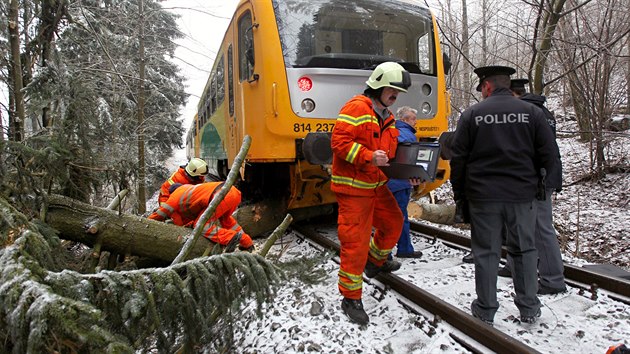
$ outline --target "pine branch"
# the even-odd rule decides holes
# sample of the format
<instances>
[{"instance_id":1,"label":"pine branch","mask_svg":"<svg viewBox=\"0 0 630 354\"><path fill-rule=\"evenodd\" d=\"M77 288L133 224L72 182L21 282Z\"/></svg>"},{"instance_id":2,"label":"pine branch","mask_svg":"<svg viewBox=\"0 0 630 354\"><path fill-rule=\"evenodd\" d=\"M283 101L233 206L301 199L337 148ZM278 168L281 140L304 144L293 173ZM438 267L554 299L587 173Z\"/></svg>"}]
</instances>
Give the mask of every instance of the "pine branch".
<instances>
[{"instance_id":1,"label":"pine branch","mask_svg":"<svg viewBox=\"0 0 630 354\"><path fill-rule=\"evenodd\" d=\"M281 279L277 268L258 255L242 252L199 258L167 267L116 272L104 271L94 274L82 274L67 270L56 272L49 268L63 269L54 263L63 251L55 234L43 224L28 223L25 217L0 198L0 238L5 246L0 252L0 327L10 330L0 335L1 351L28 352L110 352L129 353L157 348L161 352L173 352L182 346L190 348L201 344L209 350L230 347L230 336L224 332L250 297L255 297L260 315L262 303L270 301L275 294L273 287Z\"/></svg>"}]
</instances>

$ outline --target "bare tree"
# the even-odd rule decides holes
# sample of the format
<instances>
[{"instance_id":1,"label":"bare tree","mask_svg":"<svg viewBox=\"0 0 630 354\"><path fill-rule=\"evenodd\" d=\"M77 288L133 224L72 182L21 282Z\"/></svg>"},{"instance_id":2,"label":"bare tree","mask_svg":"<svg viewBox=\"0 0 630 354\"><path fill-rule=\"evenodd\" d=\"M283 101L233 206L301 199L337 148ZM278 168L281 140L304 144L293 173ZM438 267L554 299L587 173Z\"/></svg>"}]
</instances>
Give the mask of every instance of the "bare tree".
<instances>
[{"instance_id":1,"label":"bare tree","mask_svg":"<svg viewBox=\"0 0 630 354\"><path fill-rule=\"evenodd\" d=\"M630 25L625 17L614 15L615 9L620 6L619 0L608 0L604 2L595 2L574 12L568 21L562 24L563 43L562 52L566 60L563 61L569 80L569 87L579 126L582 140L591 142L591 165L593 177L599 178L605 175L607 166L605 151L608 142L606 135L612 113L624 100L623 90L625 85L623 71L623 55L625 48L623 40L630 32Z\"/></svg>"}]
</instances>

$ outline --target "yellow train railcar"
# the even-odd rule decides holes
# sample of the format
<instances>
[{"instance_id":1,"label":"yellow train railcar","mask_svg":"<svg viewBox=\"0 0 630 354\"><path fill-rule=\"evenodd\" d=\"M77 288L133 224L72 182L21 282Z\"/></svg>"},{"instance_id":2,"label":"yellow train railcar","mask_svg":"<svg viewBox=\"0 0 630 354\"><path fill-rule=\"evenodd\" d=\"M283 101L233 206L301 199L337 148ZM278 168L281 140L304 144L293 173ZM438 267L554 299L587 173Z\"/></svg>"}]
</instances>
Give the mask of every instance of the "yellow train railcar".
<instances>
[{"instance_id":1,"label":"yellow train railcar","mask_svg":"<svg viewBox=\"0 0 630 354\"><path fill-rule=\"evenodd\" d=\"M246 199L253 201L270 197L283 197L289 210L335 203L335 196L330 190L330 175L327 166L330 162L330 138L339 110L347 100L365 89L365 82L376 65L386 61L397 61L411 73L412 85L407 94L401 94L392 110L405 104L418 109L417 129L419 141L437 141L440 134L448 129L447 118L450 102L445 82L444 57L441 51L435 18L430 10L416 2L383 0L241 0L226 32L199 104L198 111L187 139L187 151L206 160L215 175L225 178L246 134L253 138L238 184ZM436 180L425 185L425 192L435 189L450 177L448 161L439 160Z\"/></svg>"}]
</instances>

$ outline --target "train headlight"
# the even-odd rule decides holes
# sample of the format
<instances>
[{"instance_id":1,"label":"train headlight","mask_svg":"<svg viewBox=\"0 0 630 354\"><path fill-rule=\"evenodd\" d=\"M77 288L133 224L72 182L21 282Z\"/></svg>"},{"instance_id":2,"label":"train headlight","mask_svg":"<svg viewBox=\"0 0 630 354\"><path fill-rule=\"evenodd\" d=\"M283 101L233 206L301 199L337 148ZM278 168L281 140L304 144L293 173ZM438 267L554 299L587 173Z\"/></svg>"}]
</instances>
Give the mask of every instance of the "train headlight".
<instances>
[{"instance_id":1,"label":"train headlight","mask_svg":"<svg viewBox=\"0 0 630 354\"><path fill-rule=\"evenodd\" d=\"M301 109L309 113L313 111L315 108L315 103L312 99L308 98L306 99L304 99L301 103Z\"/></svg>"},{"instance_id":2,"label":"train headlight","mask_svg":"<svg viewBox=\"0 0 630 354\"><path fill-rule=\"evenodd\" d=\"M422 93L426 96L430 96L432 92L432 89L430 85L428 84L424 84L422 87Z\"/></svg>"},{"instance_id":3,"label":"train headlight","mask_svg":"<svg viewBox=\"0 0 630 354\"><path fill-rule=\"evenodd\" d=\"M431 105L427 102L423 102L421 106L422 113L426 115L430 113L431 111Z\"/></svg>"}]
</instances>

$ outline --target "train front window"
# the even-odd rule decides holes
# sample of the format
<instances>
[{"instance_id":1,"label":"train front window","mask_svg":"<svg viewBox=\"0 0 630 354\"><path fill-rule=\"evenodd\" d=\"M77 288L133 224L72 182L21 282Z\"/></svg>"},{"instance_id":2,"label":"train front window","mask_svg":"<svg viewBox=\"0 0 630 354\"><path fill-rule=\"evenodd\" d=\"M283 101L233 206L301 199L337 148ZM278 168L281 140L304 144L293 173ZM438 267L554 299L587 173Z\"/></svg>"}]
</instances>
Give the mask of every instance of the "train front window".
<instances>
[{"instance_id":1,"label":"train front window","mask_svg":"<svg viewBox=\"0 0 630 354\"><path fill-rule=\"evenodd\" d=\"M428 9L409 2L388 0L311 0L307 2L300 0L273 0L274 8L286 67L319 67L361 69L370 70L383 61L398 61L411 72L436 75L435 48L432 17Z\"/></svg>"}]
</instances>

